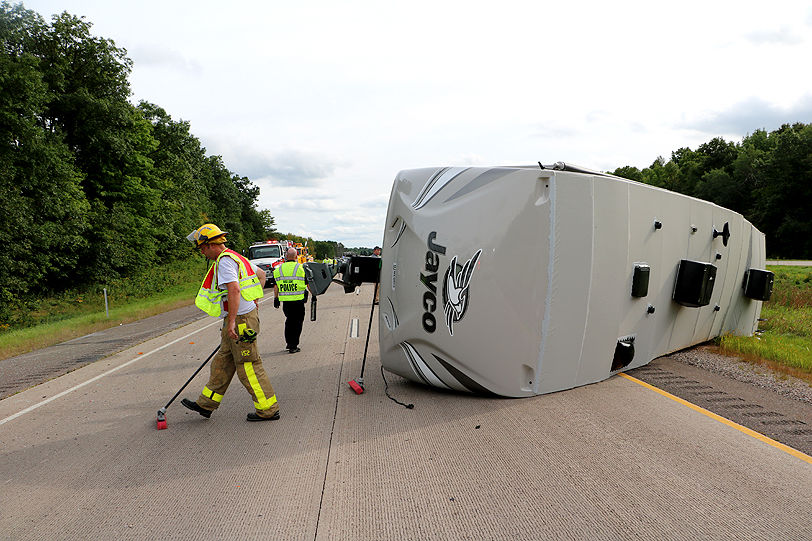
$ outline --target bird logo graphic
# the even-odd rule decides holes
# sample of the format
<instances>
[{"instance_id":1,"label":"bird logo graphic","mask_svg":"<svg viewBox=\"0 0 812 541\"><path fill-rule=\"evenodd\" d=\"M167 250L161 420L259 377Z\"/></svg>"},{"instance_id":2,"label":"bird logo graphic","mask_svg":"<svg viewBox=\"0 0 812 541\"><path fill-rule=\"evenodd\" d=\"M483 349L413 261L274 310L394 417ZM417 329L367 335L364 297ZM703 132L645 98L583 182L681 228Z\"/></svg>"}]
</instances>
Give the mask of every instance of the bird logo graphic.
<instances>
[{"instance_id":1,"label":"bird logo graphic","mask_svg":"<svg viewBox=\"0 0 812 541\"><path fill-rule=\"evenodd\" d=\"M456 254L451 260L447 271L446 271L443 290L444 308L446 320L450 335L453 336L453 324L461 320L467 309L469 298L469 288L472 276L482 251L480 248L463 266L458 266Z\"/></svg>"}]
</instances>

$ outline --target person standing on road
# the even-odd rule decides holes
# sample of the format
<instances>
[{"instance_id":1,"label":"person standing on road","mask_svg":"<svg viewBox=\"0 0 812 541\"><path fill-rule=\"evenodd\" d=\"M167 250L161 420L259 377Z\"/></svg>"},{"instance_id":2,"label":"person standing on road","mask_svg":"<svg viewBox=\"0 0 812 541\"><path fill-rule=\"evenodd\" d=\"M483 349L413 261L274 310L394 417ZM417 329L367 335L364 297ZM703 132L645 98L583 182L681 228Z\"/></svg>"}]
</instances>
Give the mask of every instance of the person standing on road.
<instances>
[{"instance_id":1,"label":"person standing on road","mask_svg":"<svg viewBox=\"0 0 812 541\"><path fill-rule=\"evenodd\" d=\"M274 288L274 307L278 309L281 303L286 318L284 334L286 341L286 349L292 354L300 351L299 344L304 318L308 291L311 287L306 282L306 273L305 266L297 261L298 254L295 248L289 248L285 254L286 261L274 269L273 276L275 281Z\"/></svg>"},{"instance_id":2,"label":"person standing on road","mask_svg":"<svg viewBox=\"0 0 812 541\"><path fill-rule=\"evenodd\" d=\"M182 399L181 404L208 419L218 407L236 371L240 381L253 398L255 411L247 414L247 421L260 421L275 420L280 418L276 396L262 364L256 340L260 330L257 300L263 296L264 271L257 272L246 258L234 251L226 248L226 233L213 224L206 224L189 234L187 239L194 243L205 257L215 262L210 268L204 279L195 301L196 306L211 316L223 318L220 347L211 364L210 377L197 401Z\"/></svg>"},{"instance_id":3,"label":"person standing on road","mask_svg":"<svg viewBox=\"0 0 812 541\"><path fill-rule=\"evenodd\" d=\"M373 256L377 257L381 257L382 251L381 247L377 246L375 246L373 250ZM373 303L375 304L379 304L380 288L376 285L375 293L375 297Z\"/></svg>"}]
</instances>

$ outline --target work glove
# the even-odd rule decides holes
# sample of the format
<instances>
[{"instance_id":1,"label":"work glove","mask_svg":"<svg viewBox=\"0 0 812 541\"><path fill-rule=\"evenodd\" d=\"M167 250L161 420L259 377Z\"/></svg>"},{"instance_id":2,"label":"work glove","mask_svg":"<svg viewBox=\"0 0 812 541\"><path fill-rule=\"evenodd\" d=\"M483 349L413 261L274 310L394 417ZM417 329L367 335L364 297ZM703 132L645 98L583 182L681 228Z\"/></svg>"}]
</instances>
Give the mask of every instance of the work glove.
<instances>
[{"instance_id":1,"label":"work glove","mask_svg":"<svg viewBox=\"0 0 812 541\"><path fill-rule=\"evenodd\" d=\"M274 308L278 309L280 307L281 303L279 299L280 298L275 298L273 302L274 306Z\"/></svg>"},{"instance_id":2,"label":"work glove","mask_svg":"<svg viewBox=\"0 0 812 541\"><path fill-rule=\"evenodd\" d=\"M248 343L252 343L256 341L257 336L257 332L252 329L247 329L242 333L240 341Z\"/></svg>"}]
</instances>

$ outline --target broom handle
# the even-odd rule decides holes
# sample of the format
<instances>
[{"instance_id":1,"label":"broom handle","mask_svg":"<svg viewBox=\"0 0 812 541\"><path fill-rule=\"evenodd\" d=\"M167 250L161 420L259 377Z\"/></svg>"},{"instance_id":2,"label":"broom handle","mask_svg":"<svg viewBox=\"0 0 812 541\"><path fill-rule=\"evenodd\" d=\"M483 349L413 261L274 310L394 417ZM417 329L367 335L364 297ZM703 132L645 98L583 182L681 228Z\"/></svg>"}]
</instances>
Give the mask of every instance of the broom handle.
<instances>
[{"instance_id":1,"label":"broom handle","mask_svg":"<svg viewBox=\"0 0 812 541\"><path fill-rule=\"evenodd\" d=\"M186 382L169 401L164 408L165 411L171 404L180 394L203 368L216 353L219 349L219 345L197 369L193 374Z\"/></svg>"},{"instance_id":2,"label":"broom handle","mask_svg":"<svg viewBox=\"0 0 812 541\"><path fill-rule=\"evenodd\" d=\"M375 298L377 294L378 288L378 282L375 282L371 308L367 335L360 377L362 380L364 372L371 329L375 304Z\"/></svg>"}]
</instances>

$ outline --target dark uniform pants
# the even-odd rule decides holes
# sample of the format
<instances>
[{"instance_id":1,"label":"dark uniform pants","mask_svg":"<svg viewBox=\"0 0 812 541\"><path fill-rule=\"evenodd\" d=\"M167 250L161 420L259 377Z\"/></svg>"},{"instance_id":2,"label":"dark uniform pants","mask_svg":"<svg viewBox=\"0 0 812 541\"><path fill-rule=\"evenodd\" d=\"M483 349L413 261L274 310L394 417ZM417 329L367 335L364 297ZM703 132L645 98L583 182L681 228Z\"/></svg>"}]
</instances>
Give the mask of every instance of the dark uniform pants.
<instances>
[{"instance_id":1,"label":"dark uniform pants","mask_svg":"<svg viewBox=\"0 0 812 541\"><path fill-rule=\"evenodd\" d=\"M263 367L256 341L250 343L234 340L229 337L224 320L224 325L221 331L221 345L211 364L210 378L197 401L200 406L209 410L217 409L236 371L240 381L252 397L257 414L262 417L269 417L275 414L279 409L273 388ZM257 308L253 311L236 317L238 332L242 325L259 333L260 327Z\"/></svg>"},{"instance_id":2,"label":"dark uniform pants","mask_svg":"<svg viewBox=\"0 0 812 541\"><path fill-rule=\"evenodd\" d=\"M282 304L283 311L286 317L284 335L285 333L286 345L287 349L298 347L304 319L305 315L305 300L299 300L297 301L283 301Z\"/></svg>"}]
</instances>

